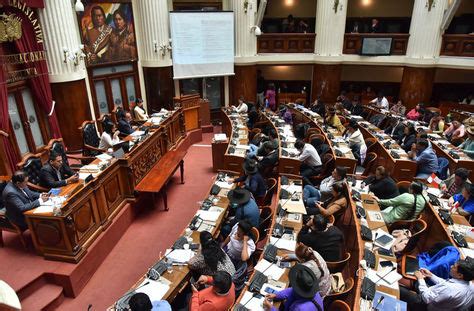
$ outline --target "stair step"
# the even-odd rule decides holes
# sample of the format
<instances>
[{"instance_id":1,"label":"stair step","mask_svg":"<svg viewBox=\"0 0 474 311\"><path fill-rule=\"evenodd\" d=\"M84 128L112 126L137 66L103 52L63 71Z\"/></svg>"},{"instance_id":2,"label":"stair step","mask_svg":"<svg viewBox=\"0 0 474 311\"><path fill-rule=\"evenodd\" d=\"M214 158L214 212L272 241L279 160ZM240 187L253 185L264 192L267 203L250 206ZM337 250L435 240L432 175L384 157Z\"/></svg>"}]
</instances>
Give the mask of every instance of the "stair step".
<instances>
[{"instance_id":1,"label":"stair step","mask_svg":"<svg viewBox=\"0 0 474 311\"><path fill-rule=\"evenodd\" d=\"M55 304L56 301L63 298L63 288L57 285L46 283L40 287L25 298L20 301L22 306L22 311L30 311L45 310L51 305Z\"/></svg>"}]
</instances>

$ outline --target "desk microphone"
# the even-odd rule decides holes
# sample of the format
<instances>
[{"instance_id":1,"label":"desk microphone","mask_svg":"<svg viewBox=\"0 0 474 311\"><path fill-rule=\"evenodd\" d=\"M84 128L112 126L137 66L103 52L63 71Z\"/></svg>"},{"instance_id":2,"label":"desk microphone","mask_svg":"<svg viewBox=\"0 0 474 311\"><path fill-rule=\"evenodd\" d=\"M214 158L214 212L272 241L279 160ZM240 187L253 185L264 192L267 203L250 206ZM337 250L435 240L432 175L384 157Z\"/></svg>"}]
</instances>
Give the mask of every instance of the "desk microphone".
<instances>
[{"instance_id":1,"label":"desk microphone","mask_svg":"<svg viewBox=\"0 0 474 311\"><path fill-rule=\"evenodd\" d=\"M376 240L378 236L378 232L375 232L375 235L373 240L372 249L372 253L374 251L375 243Z\"/></svg>"},{"instance_id":2,"label":"desk microphone","mask_svg":"<svg viewBox=\"0 0 474 311\"><path fill-rule=\"evenodd\" d=\"M384 300L385 296L381 296L374 307L374 310L378 310L377 308L383 300Z\"/></svg>"},{"instance_id":3,"label":"desk microphone","mask_svg":"<svg viewBox=\"0 0 474 311\"><path fill-rule=\"evenodd\" d=\"M396 266L392 266L392 267L389 272L388 272L381 277L379 277L379 279L373 284L375 285L382 280L383 280L388 283L385 279L385 277L398 268L394 267Z\"/></svg>"}]
</instances>

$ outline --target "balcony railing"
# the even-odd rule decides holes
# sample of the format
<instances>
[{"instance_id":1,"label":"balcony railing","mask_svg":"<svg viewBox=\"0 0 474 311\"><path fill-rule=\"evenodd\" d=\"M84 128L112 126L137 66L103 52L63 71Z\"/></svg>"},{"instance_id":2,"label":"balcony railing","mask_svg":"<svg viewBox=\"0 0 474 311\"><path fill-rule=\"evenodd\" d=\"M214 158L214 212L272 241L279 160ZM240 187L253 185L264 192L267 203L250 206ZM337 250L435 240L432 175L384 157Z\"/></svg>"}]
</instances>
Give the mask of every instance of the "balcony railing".
<instances>
[{"instance_id":1,"label":"balcony railing","mask_svg":"<svg viewBox=\"0 0 474 311\"><path fill-rule=\"evenodd\" d=\"M464 34L444 34L440 54L442 55L451 56L474 57L474 35Z\"/></svg>"},{"instance_id":2,"label":"balcony railing","mask_svg":"<svg viewBox=\"0 0 474 311\"><path fill-rule=\"evenodd\" d=\"M406 55L406 51L408 43L409 34L395 33L346 33L344 37L344 43L343 54L360 54L362 46L362 38L392 38L391 55Z\"/></svg>"},{"instance_id":3,"label":"balcony railing","mask_svg":"<svg viewBox=\"0 0 474 311\"><path fill-rule=\"evenodd\" d=\"M312 33L267 33L259 36L257 40L257 52L260 53L314 53L314 47L316 34Z\"/></svg>"}]
</instances>

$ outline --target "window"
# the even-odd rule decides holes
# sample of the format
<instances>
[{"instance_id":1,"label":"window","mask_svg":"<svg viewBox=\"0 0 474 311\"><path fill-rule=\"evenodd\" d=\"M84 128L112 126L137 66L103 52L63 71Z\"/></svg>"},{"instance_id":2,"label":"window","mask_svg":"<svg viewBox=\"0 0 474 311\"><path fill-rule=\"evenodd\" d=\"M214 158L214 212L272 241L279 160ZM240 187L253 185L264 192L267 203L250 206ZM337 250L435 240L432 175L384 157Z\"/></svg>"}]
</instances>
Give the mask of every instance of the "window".
<instances>
[{"instance_id":1,"label":"window","mask_svg":"<svg viewBox=\"0 0 474 311\"><path fill-rule=\"evenodd\" d=\"M124 107L127 111L129 108L129 103L135 101L136 97L140 97L140 91L136 63L129 63L120 65L101 67L90 69L90 74L92 82L93 97L97 119L103 114L108 114L112 112L116 106Z\"/></svg>"},{"instance_id":2,"label":"window","mask_svg":"<svg viewBox=\"0 0 474 311\"><path fill-rule=\"evenodd\" d=\"M16 146L17 152L20 157L29 152L34 153L40 152L46 144L48 140L48 135L47 124L44 117L44 112L39 109L34 102L31 92L26 86L20 86L15 88L9 88L8 99L8 107L10 120L13 130L13 135L10 137L14 146Z\"/></svg>"}]
</instances>

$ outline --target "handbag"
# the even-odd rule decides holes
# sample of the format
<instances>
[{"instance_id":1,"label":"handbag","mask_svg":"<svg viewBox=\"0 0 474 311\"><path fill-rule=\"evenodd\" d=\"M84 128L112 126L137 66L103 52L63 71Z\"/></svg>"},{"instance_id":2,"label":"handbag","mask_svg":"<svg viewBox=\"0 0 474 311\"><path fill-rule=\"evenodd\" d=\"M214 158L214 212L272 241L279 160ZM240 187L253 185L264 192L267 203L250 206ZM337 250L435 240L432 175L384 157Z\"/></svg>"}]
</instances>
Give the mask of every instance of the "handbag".
<instances>
[{"instance_id":1,"label":"handbag","mask_svg":"<svg viewBox=\"0 0 474 311\"><path fill-rule=\"evenodd\" d=\"M340 293L344 291L345 287L344 278L341 272L337 272L339 273L331 274L331 292L334 293Z\"/></svg>"},{"instance_id":2,"label":"handbag","mask_svg":"<svg viewBox=\"0 0 474 311\"><path fill-rule=\"evenodd\" d=\"M392 236L396 239L395 240L392 246L392 251L395 253L399 253L403 251L408 243L408 242L412 235L410 231L407 229L397 229L392 232Z\"/></svg>"}]
</instances>

